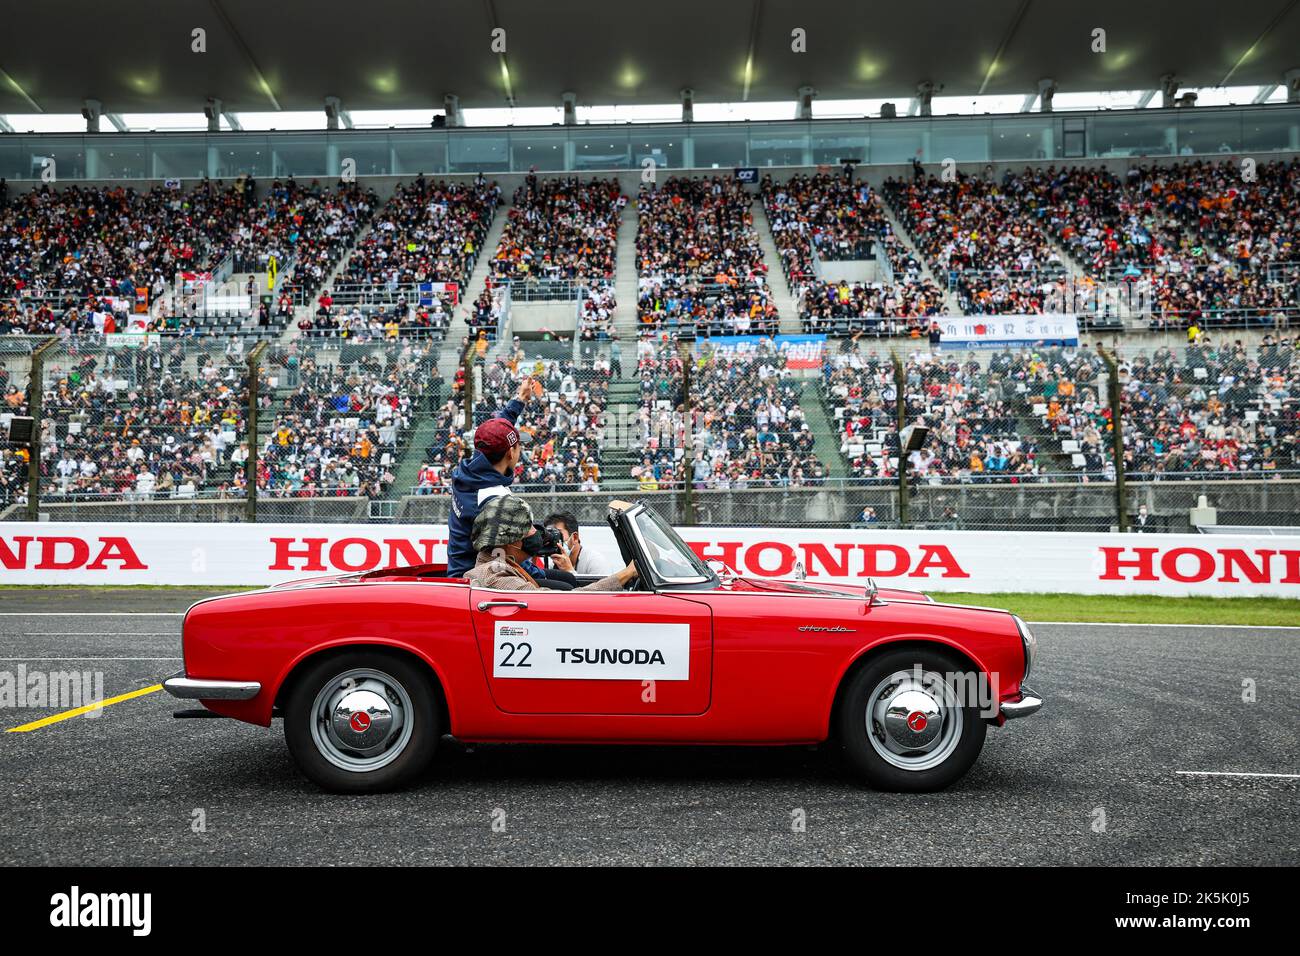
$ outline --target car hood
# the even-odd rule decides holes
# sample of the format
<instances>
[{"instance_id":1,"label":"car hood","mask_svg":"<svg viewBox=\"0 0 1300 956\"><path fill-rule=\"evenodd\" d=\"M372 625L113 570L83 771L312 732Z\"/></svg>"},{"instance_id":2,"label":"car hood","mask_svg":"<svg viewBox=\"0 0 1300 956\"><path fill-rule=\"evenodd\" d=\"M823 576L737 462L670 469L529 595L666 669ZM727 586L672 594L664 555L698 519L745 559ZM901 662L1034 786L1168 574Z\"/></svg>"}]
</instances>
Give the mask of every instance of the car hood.
<instances>
[{"instance_id":1,"label":"car hood","mask_svg":"<svg viewBox=\"0 0 1300 956\"><path fill-rule=\"evenodd\" d=\"M738 576L724 579L718 589L735 592L750 591L795 593L820 593L866 597L870 588L865 584L815 582L803 580L758 578ZM880 601L932 603L933 599L920 591L892 588L877 588L876 595Z\"/></svg>"}]
</instances>

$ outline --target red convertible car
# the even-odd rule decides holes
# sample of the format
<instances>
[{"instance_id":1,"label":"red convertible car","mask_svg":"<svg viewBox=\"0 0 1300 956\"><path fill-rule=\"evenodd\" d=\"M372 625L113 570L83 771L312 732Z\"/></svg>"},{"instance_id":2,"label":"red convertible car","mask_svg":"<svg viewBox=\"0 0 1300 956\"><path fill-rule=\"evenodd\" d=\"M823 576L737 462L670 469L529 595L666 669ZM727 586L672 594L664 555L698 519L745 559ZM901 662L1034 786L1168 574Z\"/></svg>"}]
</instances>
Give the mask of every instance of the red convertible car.
<instances>
[{"instance_id":1,"label":"red convertible car","mask_svg":"<svg viewBox=\"0 0 1300 956\"><path fill-rule=\"evenodd\" d=\"M613 502L608 516L625 561L635 561L639 574L626 591L485 590L446 576L443 566L421 566L316 578L201 601L188 610L183 625L184 671L164 682L172 696L199 700L211 713L265 726L282 716L289 751L306 776L328 791L379 792L407 782L430 764L443 734L468 742L773 745L838 741L853 768L873 787L907 791L936 791L961 777L978 757L988 725L1034 713L1043 702L1024 685L1036 655L1036 641L1021 619L1005 611L939 604L916 592L747 578L702 560L647 505Z\"/></svg>"}]
</instances>

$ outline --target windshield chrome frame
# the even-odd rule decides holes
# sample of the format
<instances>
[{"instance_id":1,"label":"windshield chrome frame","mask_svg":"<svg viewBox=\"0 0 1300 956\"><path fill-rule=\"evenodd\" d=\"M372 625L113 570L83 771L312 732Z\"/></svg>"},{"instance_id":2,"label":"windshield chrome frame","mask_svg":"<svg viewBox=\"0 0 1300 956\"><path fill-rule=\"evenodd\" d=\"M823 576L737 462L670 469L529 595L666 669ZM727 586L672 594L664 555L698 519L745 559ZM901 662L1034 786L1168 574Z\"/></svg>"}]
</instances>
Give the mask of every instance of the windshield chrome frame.
<instances>
[{"instance_id":1,"label":"windshield chrome frame","mask_svg":"<svg viewBox=\"0 0 1300 956\"><path fill-rule=\"evenodd\" d=\"M660 572L651 558L651 552L636 519L642 512L654 519L659 517L638 501L633 507L622 512L627 519L629 531L656 584L698 586L707 584L717 587L720 583L717 574L708 568L708 575L676 576L666 576ZM683 555L689 554L692 559L699 559L672 527L664 522L665 527L681 545L684 550Z\"/></svg>"}]
</instances>

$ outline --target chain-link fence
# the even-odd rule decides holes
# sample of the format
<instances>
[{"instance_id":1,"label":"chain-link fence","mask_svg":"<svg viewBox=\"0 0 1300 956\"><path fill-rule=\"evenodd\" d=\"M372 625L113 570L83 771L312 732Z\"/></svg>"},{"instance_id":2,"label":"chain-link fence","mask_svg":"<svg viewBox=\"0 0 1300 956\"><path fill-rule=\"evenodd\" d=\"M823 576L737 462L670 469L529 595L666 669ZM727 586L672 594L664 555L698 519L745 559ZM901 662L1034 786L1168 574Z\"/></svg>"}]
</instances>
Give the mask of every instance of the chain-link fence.
<instances>
[{"instance_id":1,"label":"chain-link fence","mask_svg":"<svg viewBox=\"0 0 1300 956\"><path fill-rule=\"evenodd\" d=\"M0 519L27 517L33 447L38 445L22 433L22 419L31 416L31 374L33 355L50 339L18 336L0 338Z\"/></svg>"},{"instance_id":2,"label":"chain-link fence","mask_svg":"<svg viewBox=\"0 0 1300 956\"><path fill-rule=\"evenodd\" d=\"M445 522L452 473L473 451L473 429L514 400L524 402L518 425L530 440L513 487L541 511L570 510L582 520L601 520L611 497L643 498L681 525L1173 531L1230 526L1293 527L1300 512L1300 468L1296 450L1300 376L1293 340L1265 333L1250 339L1075 348L1014 348L972 354L915 346L905 354L868 338L828 347L819 362L793 358L769 342L743 349L650 336L633 344L593 333L571 340L467 342L462 353L422 339L276 341L248 352L238 340L125 336L0 340L0 508L7 519L192 521ZM10 437L9 421L31 415L37 440ZM33 459L37 495L29 502Z\"/></svg>"}]
</instances>

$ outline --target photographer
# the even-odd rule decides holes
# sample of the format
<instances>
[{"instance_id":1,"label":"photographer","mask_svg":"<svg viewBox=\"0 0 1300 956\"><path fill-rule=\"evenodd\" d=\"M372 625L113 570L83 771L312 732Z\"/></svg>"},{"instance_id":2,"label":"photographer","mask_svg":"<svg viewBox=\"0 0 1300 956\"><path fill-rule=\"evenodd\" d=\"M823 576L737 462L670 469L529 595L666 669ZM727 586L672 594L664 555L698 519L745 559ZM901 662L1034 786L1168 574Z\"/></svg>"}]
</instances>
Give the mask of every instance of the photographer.
<instances>
[{"instance_id":1,"label":"photographer","mask_svg":"<svg viewBox=\"0 0 1300 956\"><path fill-rule=\"evenodd\" d=\"M558 531L562 537L563 551L552 560L555 566L563 570L571 570L575 575L600 577L613 573L617 569L617 565L596 549L585 545L580 541L578 519L570 512L556 512L547 516L543 524L548 528Z\"/></svg>"},{"instance_id":2,"label":"photographer","mask_svg":"<svg viewBox=\"0 0 1300 956\"><path fill-rule=\"evenodd\" d=\"M474 567L464 575L473 586L498 590L534 590L540 587L523 563L546 550L548 542L544 530L534 525L531 509L523 499L512 495L494 496L482 506L473 522L472 543L477 555ZM613 591L621 590L637 576L636 566L629 564L616 573L574 590Z\"/></svg>"}]
</instances>

